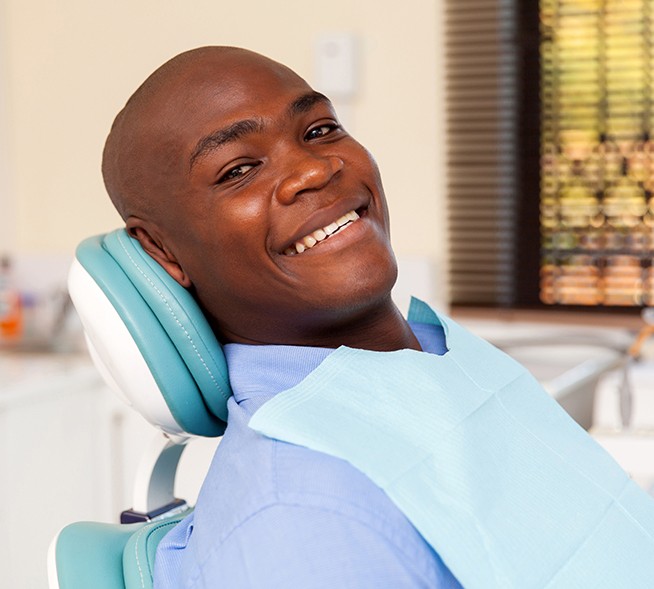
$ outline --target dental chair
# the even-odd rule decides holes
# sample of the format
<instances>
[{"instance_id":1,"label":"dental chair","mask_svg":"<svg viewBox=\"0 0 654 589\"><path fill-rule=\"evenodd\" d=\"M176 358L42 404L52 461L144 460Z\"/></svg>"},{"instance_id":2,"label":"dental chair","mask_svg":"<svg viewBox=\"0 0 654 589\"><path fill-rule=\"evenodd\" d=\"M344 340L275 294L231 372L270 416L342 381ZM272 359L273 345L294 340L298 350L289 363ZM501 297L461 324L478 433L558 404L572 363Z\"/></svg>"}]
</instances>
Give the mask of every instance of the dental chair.
<instances>
[{"instance_id":1,"label":"dental chair","mask_svg":"<svg viewBox=\"0 0 654 589\"><path fill-rule=\"evenodd\" d=\"M49 589L124 589L152 587L152 575L156 546L167 531L190 512L191 508L173 494L175 471L187 441L196 436L221 437L226 425L228 399L231 393L225 360L220 346L198 305L189 293L177 283L122 229L108 234L87 239L78 248L69 276L69 291L82 323L91 357L109 387L159 431L142 459L134 490L134 505L121 514L120 524L77 522L63 528L52 542L48 556Z\"/></svg>"}]
</instances>

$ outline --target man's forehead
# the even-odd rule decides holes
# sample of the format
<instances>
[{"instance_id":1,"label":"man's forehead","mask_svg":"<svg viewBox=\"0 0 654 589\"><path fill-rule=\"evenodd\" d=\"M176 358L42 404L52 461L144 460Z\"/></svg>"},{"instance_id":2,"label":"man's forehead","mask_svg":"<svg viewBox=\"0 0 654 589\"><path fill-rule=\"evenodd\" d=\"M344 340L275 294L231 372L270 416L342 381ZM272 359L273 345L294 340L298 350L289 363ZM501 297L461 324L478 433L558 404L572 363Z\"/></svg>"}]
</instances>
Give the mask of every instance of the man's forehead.
<instances>
[{"instance_id":1,"label":"man's forehead","mask_svg":"<svg viewBox=\"0 0 654 589\"><path fill-rule=\"evenodd\" d=\"M179 123L181 132L205 124L214 125L234 122L242 118L257 118L265 107L277 100L290 101L296 97L311 93L311 88L304 80L287 67L255 53L241 50L227 53L219 51L201 55L194 59L170 68L143 106L144 116L141 120L147 130L149 126L154 131L172 132Z\"/></svg>"},{"instance_id":2,"label":"man's forehead","mask_svg":"<svg viewBox=\"0 0 654 589\"><path fill-rule=\"evenodd\" d=\"M194 163L213 150L246 136L263 131L269 122L278 118L287 120L311 109L318 103L330 104L328 98L315 91L301 78L291 70L271 60L248 52L245 56L236 60L211 59L195 64L176 79L168 97L164 94L160 99L162 107L153 109L151 136L150 141L155 143L159 140L175 141L188 170L192 169ZM241 67L231 67L237 62Z\"/></svg>"},{"instance_id":3,"label":"man's forehead","mask_svg":"<svg viewBox=\"0 0 654 589\"><path fill-rule=\"evenodd\" d=\"M309 86L304 80L289 68L261 55L244 50L226 52L218 51L199 55L197 59L189 60L173 68L167 73L165 82L161 89L164 96L168 93L189 99L194 97L217 93L233 99L239 98L243 99L268 89L272 90L271 83L274 87Z\"/></svg>"}]
</instances>

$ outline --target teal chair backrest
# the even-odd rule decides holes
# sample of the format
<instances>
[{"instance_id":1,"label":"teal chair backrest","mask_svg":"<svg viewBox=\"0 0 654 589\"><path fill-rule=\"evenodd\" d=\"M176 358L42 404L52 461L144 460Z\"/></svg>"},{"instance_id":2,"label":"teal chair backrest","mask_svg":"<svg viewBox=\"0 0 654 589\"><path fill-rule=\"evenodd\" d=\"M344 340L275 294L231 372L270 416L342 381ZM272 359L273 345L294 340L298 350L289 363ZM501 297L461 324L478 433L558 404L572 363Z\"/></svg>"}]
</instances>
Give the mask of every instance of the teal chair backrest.
<instances>
[{"instance_id":1,"label":"teal chair backrest","mask_svg":"<svg viewBox=\"0 0 654 589\"><path fill-rule=\"evenodd\" d=\"M138 242L121 229L107 234L90 238L79 245L69 279L69 290L84 327L89 347L96 363L110 385L154 425L174 435L218 436L223 433L227 416L227 401L231 394L226 364L221 347L201 310L191 294L168 275L163 268L144 251ZM160 416L168 410L166 419Z\"/></svg>"},{"instance_id":2,"label":"teal chair backrest","mask_svg":"<svg viewBox=\"0 0 654 589\"><path fill-rule=\"evenodd\" d=\"M153 425L175 441L183 442L190 436L220 436L224 432L227 418L227 401L231 395L226 363L221 347L200 308L189 292L171 278L159 264L146 254L137 241L121 229L107 234L89 238L79 245L69 276L69 292L82 322L91 356L109 386ZM49 556L50 589L141 589L151 587L154 558L158 542L187 512L137 524L115 524L80 522L65 526L51 545Z\"/></svg>"},{"instance_id":3,"label":"teal chair backrest","mask_svg":"<svg viewBox=\"0 0 654 589\"><path fill-rule=\"evenodd\" d=\"M65 527L53 542L49 559L50 589L149 589L153 587L153 569L157 545L164 535L188 513L170 518L151 522L133 524L112 524L88 522L78 522Z\"/></svg>"}]
</instances>

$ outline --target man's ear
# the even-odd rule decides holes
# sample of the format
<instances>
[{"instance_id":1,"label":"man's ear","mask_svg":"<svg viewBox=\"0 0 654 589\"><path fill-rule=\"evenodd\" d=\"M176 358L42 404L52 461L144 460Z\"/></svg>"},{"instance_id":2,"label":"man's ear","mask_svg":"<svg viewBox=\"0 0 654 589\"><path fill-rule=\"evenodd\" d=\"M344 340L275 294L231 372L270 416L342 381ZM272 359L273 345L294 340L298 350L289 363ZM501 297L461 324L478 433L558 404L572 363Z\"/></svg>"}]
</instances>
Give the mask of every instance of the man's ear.
<instances>
[{"instance_id":1,"label":"man's ear","mask_svg":"<svg viewBox=\"0 0 654 589\"><path fill-rule=\"evenodd\" d=\"M160 264L173 279L185 288L189 288L192 284L189 278L175 257L165 245L162 240L157 237L157 232L153 230L148 230L142 220L134 217L129 217L126 222L126 229L131 236L138 240L143 249L155 260Z\"/></svg>"}]
</instances>

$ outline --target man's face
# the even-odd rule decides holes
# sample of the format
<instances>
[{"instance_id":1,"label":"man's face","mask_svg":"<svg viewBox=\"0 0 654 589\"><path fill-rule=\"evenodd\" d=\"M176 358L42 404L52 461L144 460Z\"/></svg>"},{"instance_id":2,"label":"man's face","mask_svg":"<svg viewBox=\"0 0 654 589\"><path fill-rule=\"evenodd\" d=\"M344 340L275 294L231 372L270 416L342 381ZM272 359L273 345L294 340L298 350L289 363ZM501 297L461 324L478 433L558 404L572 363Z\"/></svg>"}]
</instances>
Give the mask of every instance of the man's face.
<instances>
[{"instance_id":1,"label":"man's face","mask_svg":"<svg viewBox=\"0 0 654 589\"><path fill-rule=\"evenodd\" d=\"M388 298L396 276L396 267L389 241L388 215L379 172L369 153L341 128L331 104L291 71L258 55L246 54L222 65L202 64L179 84L173 103L166 106L178 117L179 126L173 130L181 164L176 167L172 201L158 219L166 239L191 283L202 306L226 340L268 343L317 344L321 329L346 323Z\"/></svg>"}]
</instances>

